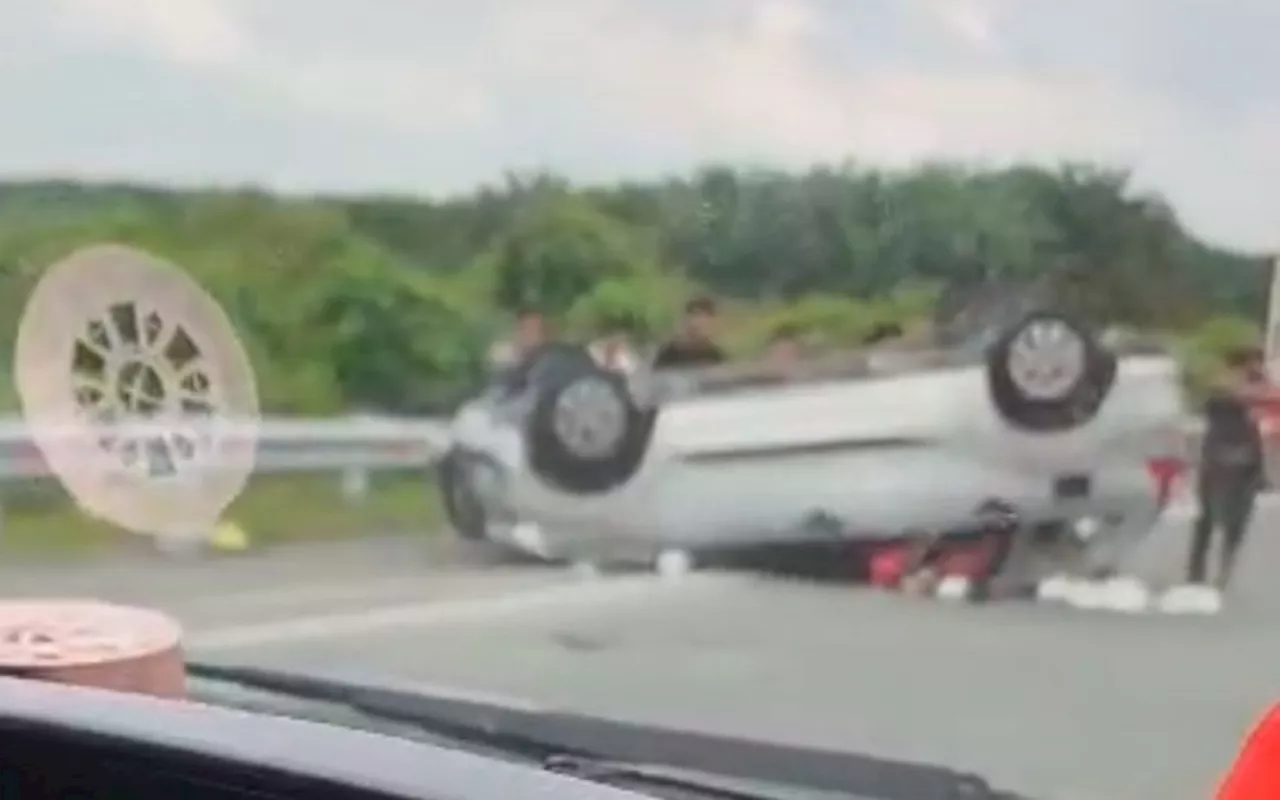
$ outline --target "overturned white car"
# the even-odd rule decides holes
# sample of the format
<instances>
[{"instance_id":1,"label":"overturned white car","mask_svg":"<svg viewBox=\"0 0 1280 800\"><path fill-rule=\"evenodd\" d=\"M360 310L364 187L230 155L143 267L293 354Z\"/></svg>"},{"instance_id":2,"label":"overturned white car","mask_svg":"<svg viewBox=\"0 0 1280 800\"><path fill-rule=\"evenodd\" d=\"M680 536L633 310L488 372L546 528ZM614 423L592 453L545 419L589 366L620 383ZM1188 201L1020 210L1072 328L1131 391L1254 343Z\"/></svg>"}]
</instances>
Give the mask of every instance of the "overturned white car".
<instances>
[{"instance_id":1,"label":"overturned white car","mask_svg":"<svg viewBox=\"0 0 1280 800\"><path fill-rule=\"evenodd\" d=\"M1034 310L967 343L921 349L865 352L805 364L783 375L749 365L625 377L602 370L581 348L551 345L458 413L441 475L447 507L460 536L504 543L549 559L626 563L752 547L826 541L881 542L932 531L939 536L971 529L985 510L998 507L1013 513L1019 534L1003 568L1033 580L1043 575L1104 573L1153 527L1167 499L1170 480L1183 458L1181 395L1176 362L1157 347L1104 345L1087 327L1059 314Z\"/></svg>"}]
</instances>

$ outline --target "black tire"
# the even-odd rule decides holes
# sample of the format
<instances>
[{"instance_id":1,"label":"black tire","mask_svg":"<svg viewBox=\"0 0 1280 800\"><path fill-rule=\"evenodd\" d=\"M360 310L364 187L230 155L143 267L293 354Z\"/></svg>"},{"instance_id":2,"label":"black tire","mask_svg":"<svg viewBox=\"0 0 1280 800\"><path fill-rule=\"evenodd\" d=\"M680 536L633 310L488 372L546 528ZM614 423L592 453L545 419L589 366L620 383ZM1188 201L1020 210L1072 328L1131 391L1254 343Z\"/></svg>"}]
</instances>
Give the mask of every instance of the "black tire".
<instances>
[{"instance_id":1,"label":"black tire","mask_svg":"<svg viewBox=\"0 0 1280 800\"><path fill-rule=\"evenodd\" d=\"M487 518L484 510L470 483L465 458L456 452L450 452L439 464L439 486L447 519L457 535L464 540L481 541L486 539Z\"/></svg>"},{"instance_id":2,"label":"black tire","mask_svg":"<svg viewBox=\"0 0 1280 800\"><path fill-rule=\"evenodd\" d=\"M527 376L529 387L536 389L551 388L579 376L584 372L598 369L596 362L584 348L570 344L559 342L552 342L542 346L529 357Z\"/></svg>"},{"instance_id":3,"label":"black tire","mask_svg":"<svg viewBox=\"0 0 1280 800\"><path fill-rule=\"evenodd\" d=\"M527 449L532 470L544 481L558 490L578 495L603 493L624 484L639 470L647 450L657 413L656 409L639 409L622 376L598 367L588 354L582 352L583 358L559 354L531 372L536 398L526 427ZM605 442L592 442L598 449L571 445L557 429L557 416L572 418L572 414L560 406L582 392L594 393L596 402L609 405L608 423L613 432ZM589 434L591 425L582 429Z\"/></svg>"},{"instance_id":4,"label":"black tire","mask_svg":"<svg viewBox=\"0 0 1280 800\"><path fill-rule=\"evenodd\" d=\"M553 385L569 376L576 375L583 369L593 367L596 363L583 348L561 342L549 342L539 347L527 356L518 364L508 369L500 379L508 394L517 394Z\"/></svg>"},{"instance_id":5,"label":"black tire","mask_svg":"<svg viewBox=\"0 0 1280 800\"><path fill-rule=\"evenodd\" d=\"M1060 432L1081 426L1095 417L1113 386L1117 367L1116 359L1087 328L1063 315L1044 311L1028 314L1002 334L987 351L986 368L991 398L1002 418L1012 426L1032 432ZM1036 366L1034 346L1038 337L1047 354L1052 347L1055 362L1041 367ZM1032 383L1039 382L1033 391Z\"/></svg>"}]
</instances>

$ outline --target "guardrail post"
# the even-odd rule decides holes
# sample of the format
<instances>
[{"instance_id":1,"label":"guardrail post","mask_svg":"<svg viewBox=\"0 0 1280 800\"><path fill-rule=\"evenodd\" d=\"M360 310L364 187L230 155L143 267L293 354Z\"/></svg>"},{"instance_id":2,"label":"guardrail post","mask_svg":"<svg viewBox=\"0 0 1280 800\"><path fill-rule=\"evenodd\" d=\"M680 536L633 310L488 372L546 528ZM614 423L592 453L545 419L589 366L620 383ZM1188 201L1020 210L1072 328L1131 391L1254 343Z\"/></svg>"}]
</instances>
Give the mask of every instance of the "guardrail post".
<instances>
[{"instance_id":1,"label":"guardrail post","mask_svg":"<svg viewBox=\"0 0 1280 800\"><path fill-rule=\"evenodd\" d=\"M363 503L367 497L369 490L369 469L362 467L348 467L342 471L341 490L345 501L350 504L356 504Z\"/></svg>"}]
</instances>

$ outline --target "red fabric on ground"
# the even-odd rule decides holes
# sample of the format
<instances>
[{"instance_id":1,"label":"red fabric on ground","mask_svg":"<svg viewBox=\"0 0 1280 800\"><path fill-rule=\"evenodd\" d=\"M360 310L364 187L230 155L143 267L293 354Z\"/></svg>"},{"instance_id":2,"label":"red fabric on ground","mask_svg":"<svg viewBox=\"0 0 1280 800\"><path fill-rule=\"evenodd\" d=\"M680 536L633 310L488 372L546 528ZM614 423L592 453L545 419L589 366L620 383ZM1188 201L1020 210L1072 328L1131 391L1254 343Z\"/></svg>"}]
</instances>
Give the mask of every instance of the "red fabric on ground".
<instances>
[{"instance_id":1,"label":"red fabric on ground","mask_svg":"<svg viewBox=\"0 0 1280 800\"><path fill-rule=\"evenodd\" d=\"M869 580L872 586L880 588L893 588L898 586L904 575L909 556L910 548L905 545L879 547L872 555L869 564L870 575Z\"/></svg>"},{"instance_id":2,"label":"red fabric on ground","mask_svg":"<svg viewBox=\"0 0 1280 800\"><path fill-rule=\"evenodd\" d=\"M962 576L972 578L980 574L991 557L992 544L988 539L980 543L944 546L944 551L935 565L943 576ZM872 554L869 565L871 585L880 588L895 588L900 584L915 546L910 544L893 544L881 547Z\"/></svg>"}]
</instances>

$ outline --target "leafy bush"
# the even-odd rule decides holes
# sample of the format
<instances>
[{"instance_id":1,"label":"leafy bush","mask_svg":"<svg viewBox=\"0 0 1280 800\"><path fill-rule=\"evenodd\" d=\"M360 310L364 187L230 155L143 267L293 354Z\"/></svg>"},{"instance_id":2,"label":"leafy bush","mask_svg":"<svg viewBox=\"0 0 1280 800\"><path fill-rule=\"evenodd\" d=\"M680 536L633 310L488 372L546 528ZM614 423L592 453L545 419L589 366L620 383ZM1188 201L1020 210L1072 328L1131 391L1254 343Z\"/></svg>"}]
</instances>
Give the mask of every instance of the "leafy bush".
<instances>
[{"instance_id":1,"label":"leafy bush","mask_svg":"<svg viewBox=\"0 0 1280 800\"><path fill-rule=\"evenodd\" d=\"M1212 317L1181 337L1179 352L1185 384L1190 400L1200 400L1214 376L1222 367L1224 358L1231 350L1244 346L1256 345L1260 341L1261 333L1260 326L1246 318L1228 315Z\"/></svg>"},{"instance_id":2,"label":"leafy bush","mask_svg":"<svg viewBox=\"0 0 1280 800\"><path fill-rule=\"evenodd\" d=\"M663 335L674 325L686 289L679 280L670 279L655 271L604 281L577 299L565 315L570 333L587 339L607 330L622 330L641 342L647 342Z\"/></svg>"}]
</instances>

